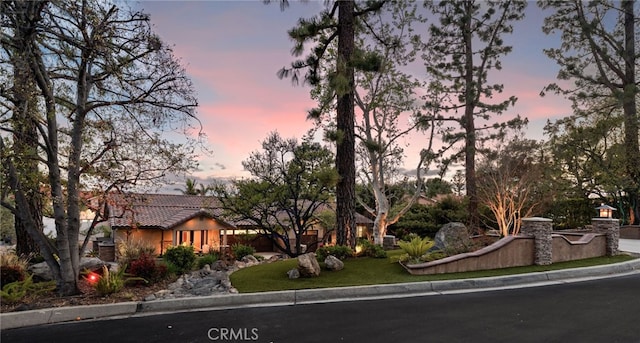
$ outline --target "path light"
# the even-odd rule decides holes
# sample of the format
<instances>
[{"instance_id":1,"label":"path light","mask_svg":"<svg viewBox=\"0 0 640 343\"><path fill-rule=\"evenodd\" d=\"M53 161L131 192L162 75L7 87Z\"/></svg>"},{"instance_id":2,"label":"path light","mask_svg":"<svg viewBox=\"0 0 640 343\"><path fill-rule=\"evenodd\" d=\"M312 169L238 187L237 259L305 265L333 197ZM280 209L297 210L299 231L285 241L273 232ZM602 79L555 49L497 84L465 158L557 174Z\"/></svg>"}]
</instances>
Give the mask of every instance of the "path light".
<instances>
[{"instance_id":1,"label":"path light","mask_svg":"<svg viewBox=\"0 0 640 343\"><path fill-rule=\"evenodd\" d=\"M612 218L612 214L616 209L613 207L609 206L605 204L601 204L601 206L595 208L599 211L599 218Z\"/></svg>"}]
</instances>

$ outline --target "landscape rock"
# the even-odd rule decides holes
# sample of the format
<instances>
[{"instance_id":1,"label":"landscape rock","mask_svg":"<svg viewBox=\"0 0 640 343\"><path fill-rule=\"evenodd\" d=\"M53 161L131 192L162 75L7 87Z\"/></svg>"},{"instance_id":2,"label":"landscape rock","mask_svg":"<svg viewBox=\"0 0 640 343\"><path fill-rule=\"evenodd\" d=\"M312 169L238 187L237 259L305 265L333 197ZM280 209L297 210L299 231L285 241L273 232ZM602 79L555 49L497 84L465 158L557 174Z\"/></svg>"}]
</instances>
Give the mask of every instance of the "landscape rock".
<instances>
[{"instance_id":1,"label":"landscape rock","mask_svg":"<svg viewBox=\"0 0 640 343\"><path fill-rule=\"evenodd\" d=\"M287 258L289 257L285 255L285 256L278 254L276 255L274 255L268 258L265 262L269 263L279 261Z\"/></svg>"},{"instance_id":2,"label":"landscape rock","mask_svg":"<svg viewBox=\"0 0 640 343\"><path fill-rule=\"evenodd\" d=\"M344 262L332 255L328 255L330 256L327 256L324 262L327 269L333 271L338 271L343 269L344 267Z\"/></svg>"},{"instance_id":3,"label":"landscape rock","mask_svg":"<svg viewBox=\"0 0 640 343\"><path fill-rule=\"evenodd\" d=\"M452 222L447 224L446 224L439 229L435 236L435 243L431 250L441 250L453 254L465 252L473 245L468 231L465 225L459 222Z\"/></svg>"},{"instance_id":4,"label":"landscape rock","mask_svg":"<svg viewBox=\"0 0 640 343\"><path fill-rule=\"evenodd\" d=\"M315 277L320 275L321 268L316 258L316 254L312 252L310 253L302 254L297 257L298 261L298 270L301 277Z\"/></svg>"},{"instance_id":5,"label":"landscape rock","mask_svg":"<svg viewBox=\"0 0 640 343\"><path fill-rule=\"evenodd\" d=\"M298 269L295 268L290 270L287 273L289 279L295 279L300 278L300 271L299 273Z\"/></svg>"},{"instance_id":6,"label":"landscape rock","mask_svg":"<svg viewBox=\"0 0 640 343\"><path fill-rule=\"evenodd\" d=\"M151 296L146 297L144 301L150 301L164 299L168 299L197 296L207 296L215 294L234 294L238 292L232 285L229 279L229 274L236 269L229 271L213 270L206 264L202 269L180 276L176 281L168 285L166 290L162 290L155 293Z\"/></svg>"},{"instance_id":7,"label":"landscape rock","mask_svg":"<svg viewBox=\"0 0 640 343\"><path fill-rule=\"evenodd\" d=\"M118 268L118 264L116 263L103 261L98 258L94 257L82 257L80 260L79 270L82 272L86 271L95 272L101 272L102 267L106 264L111 272L117 272ZM49 281L53 280L53 276L49 267L45 262L39 262L41 263L34 264L28 267L28 272L33 276L35 280L42 281Z\"/></svg>"},{"instance_id":8,"label":"landscape rock","mask_svg":"<svg viewBox=\"0 0 640 343\"><path fill-rule=\"evenodd\" d=\"M245 263L246 263L247 266L250 266L259 264L259 262L257 258L255 256L251 255L246 255L240 260Z\"/></svg>"}]
</instances>

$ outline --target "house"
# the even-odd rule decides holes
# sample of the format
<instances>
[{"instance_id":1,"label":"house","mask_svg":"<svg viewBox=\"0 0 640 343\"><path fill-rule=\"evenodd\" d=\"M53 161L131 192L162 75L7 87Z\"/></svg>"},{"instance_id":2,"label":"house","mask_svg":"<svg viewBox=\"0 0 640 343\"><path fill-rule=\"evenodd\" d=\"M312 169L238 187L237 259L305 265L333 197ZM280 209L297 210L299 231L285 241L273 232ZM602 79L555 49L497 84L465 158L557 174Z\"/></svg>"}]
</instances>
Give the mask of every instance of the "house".
<instances>
[{"instance_id":1,"label":"house","mask_svg":"<svg viewBox=\"0 0 640 343\"><path fill-rule=\"evenodd\" d=\"M216 250L228 245L227 236L235 226L222 220L222 210L217 200L211 197L184 195L156 194L112 194L108 207L108 226L111 230L115 242L138 240L148 242L154 245L157 253L162 254L168 247L183 244L193 245L195 252L206 252L212 249Z\"/></svg>"},{"instance_id":2,"label":"house","mask_svg":"<svg viewBox=\"0 0 640 343\"><path fill-rule=\"evenodd\" d=\"M163 254L167 247L183 244L193 245L195 252L206 252L239 243L251 245L259 252L267 252L274 251L274 246L268 238L260 234L260 230L252 223L247 221L232 221L224 218L220 202L215 197L171 194L111 194L108 203L108 221L101 224L111 229L114 242L137 240L148 242L154 245L158 254ZM319 222L302 237L302 243L313 251L321 242L328 243L335 242L335 232L327 229ZM373 221L360 214L356 214L358 237L369 237L372 231ZM329 206L324 206L319 212L333 209ZM290 244L295 245L294 240Z\"/></svg>"}]
</instances>

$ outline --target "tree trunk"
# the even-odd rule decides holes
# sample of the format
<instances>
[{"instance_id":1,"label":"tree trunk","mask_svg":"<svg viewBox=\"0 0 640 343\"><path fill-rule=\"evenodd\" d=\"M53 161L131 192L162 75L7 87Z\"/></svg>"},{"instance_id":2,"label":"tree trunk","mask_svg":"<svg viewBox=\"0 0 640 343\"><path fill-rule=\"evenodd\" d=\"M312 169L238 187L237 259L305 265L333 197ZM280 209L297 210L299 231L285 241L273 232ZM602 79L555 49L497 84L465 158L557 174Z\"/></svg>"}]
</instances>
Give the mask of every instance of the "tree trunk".
<instances>
[{"instance_id":1,"label":"tree trunk","mask_svg":"<svg viewBox=\"0 0 640 343\"><path fill-rule=\"evenodd\" d=\"M473 73L474 69L472 43L471 20L467 20L463 32L465 44L465 109L464 117L465 141L465 164L466 188L468 200L469 223L468 227L473 233L479 226L478 199L477 190L477 185L475 165L476 141L476 133L474 119L474 113L477 94L475 94L474 79ZM472 4L466 3L468 10Z\"/></svg>"},{"instance_id":2,"label":"tree trunk","mask_svg":"<svg viewBox=\"0 0 640 343\"><path fill-rule=\"evenodd\" d=\"M336 188L336 221L337 237L336 244L341 245L348 245L354 248L356 241L355 208L356 203L355 188L355 146L354 117L354 74L353 67L349 65L354 49L354 1L339 1L338 6L339 13L338 22L338 51L337 74L349 83L346 92L337 93L337 125L338 137L336 149L336 168L340 178Z\"/></svg>"},{"instance_id":3,"label":"tree trunk","mask_svg":"<svg viewBox=\"0 0 640 343\"><path fill-rule=\"evenodd\" d=\"M382 191L380 186L374 183L374 191L377 210L376 217L374 221L373 234L374 232L374 244L379 245L383 245L383 241L386 231L388 224L387 220L389 212L389 202L386 196Z\"/></svg>"},{"instance_id":4,"label":"tree trunk","mask_svg":"<svg viewBox=\"0 0 640 343\"><path fill-rule=\"evenodd\" d=\"M33 39L30 21L35 9L32 3L26 3L15 2L16 9L15 18L16 26L13 41L14 50L11 59L11 63L14 67L12 92L13 96L12 126L14 131L13 137L15 160L14 165L20 178L20 184L23 186L29 209L22 209L20 204L16 204L16 210L31 214L33 220L29 224L22 219L23 216L15 215L16 247L16 254L23 256L32 254L36 255L40 253L40 249L35 241L28 233L26 225L35 225L36 230L43 232L42 207L42 197L40 191L38 164L38 134L35 122L37 107L36 89L32 72L28 63L28 40Z\"/></svg>"},{"instance_id":5,"label":"tree trunk","mask_svg":"<svg viewBox=\"0 0 640 343\"><path fill-rule=\"evenodd\" d=\"M625 134L626 164L627 172L631 181L627 190L630 206L630 224L635 225L640 224L640 160L639 129L636 100L639 91L635 78L635 70L637 61L635 50L634 1L628 0L622 1L622 8L624 12L625 46L624 61L625 59L625 79L623 83L626 87L623 91L623 103Z\"/></svg>"}]
</instances>

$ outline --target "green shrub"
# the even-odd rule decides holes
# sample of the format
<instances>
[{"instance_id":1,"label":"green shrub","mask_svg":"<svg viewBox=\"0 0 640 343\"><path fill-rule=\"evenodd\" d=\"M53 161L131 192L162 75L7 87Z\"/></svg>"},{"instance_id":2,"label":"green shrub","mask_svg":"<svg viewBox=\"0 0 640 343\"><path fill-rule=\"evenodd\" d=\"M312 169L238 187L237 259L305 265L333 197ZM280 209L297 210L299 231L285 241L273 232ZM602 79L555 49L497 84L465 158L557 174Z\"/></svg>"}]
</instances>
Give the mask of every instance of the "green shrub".
<instances>
[{"instance_id":1,"label":"green shrub","mask_svg":"<svg viewBox=\"0 0 640 343\"><path fill-rule=\"evenodd\" d=\"M107 295L119 292L123 288L126 283L133 282L147 282L146 280L140 277L129 277L125 274L126 266L121 268L115 273L111 272L105 264L102 269L102 274L95 283L94 287L99 295Z\"/></svg>"},{"instance_id":2,"label":"green shrub","mask_svg":"<svg viewBox=\"0 0 640 343\"><path fill-rule=\"evenodd\" d=\"M183 274L190 271L193 267L196 259L196 257L193 246L181 245L180 246L168 247L163 257L166 262L170 270L174 269L176 274Z\"/></svg>"},{"instance_id":3,"label":"green shrub","mask_svg":"<svg viewBox=\"0 0 640 343\"><path fill-rule=\"evenodd\" d=\"M37 294L51 291L55 289L55 281L34 283L30 275L23 280L6 284L0 291L0 298L7 303L13 303L19 301L28 294Z\"/></svg>"},{"instance_id":4,"label":"green shrub","mask_svg":"<svg viewBox=\"0 0 640 343\"><path fill-rule=\"evenodd\" d=\"M365 239L360 239L357 245L361 247L361 251L357 254L360 256L364 256L376 258L387 258L387 253L381 245L372 244L369 240Z\"/></svg>"},{"instance_id":5,"label":"green shrub","mask_svg":"<svg viewBox=\"0 0 640 343\"><path fill-rule=\"evenodd\" d=\"M348 246L337 245L335 246L324 246L317 249L315 253L318 260L322 262L326 259L327 256L331 255L341 260L345 260L346 259L354 256L354 251Z\"/></svg>"},{"instance_id":6,"label":"green shrub","mask_svg":"<svg viewBox=\"0 0 640 343\"><path fill-rule=\"evenodd\" d=\"M120 268L117 273L110 272L106 266L103 266L103 272L94 286L99 295L106 295L115 293L121 290L124 286L124 268Z\"/></svg>"},{"instance_id":7,"label":"green shrub","mask_svg":"<svg viewBox=\"0 0 640 343\"><path fill-rule=\"evenodd\" d=\"M255 249L251 246L246 245L242 244L234 244L231 248L233 256L234 256L236 260L240 260L244 257L246 256L255 254Z\"/></svg>"},{"instance_id":8,"label":"green shrub","mask_svg":"<svg viewBox=\"0 0 640 343\"><path fill-rule=\"evenodd\" d=\"M421 262L429 262L437 260L444 258L448 256L445 252L438 250L428 253L427 253L420 257Z\"/></svg>"},{"instance_id":9,"label":"green shrub","mask_svg":"<svg viewBox=\"0 0 640 343\"><path fill-rule=\"evenodd\" d=\"M415 237L410 242L403 241L399 241L398 244L403 251L408 254L410 259L419 259L423 255L434 245L434 241L427 237L423 238Z\"/></svg>"},{"instance_id":10,"label":"green shrub","mask_svg":"<svg viewBox=\"0 0 640 343\"><path fill-rule=\"evenodd\" d=\"M212 251L207 254L203 255L202 257L198 258L197 263L198 269L202 269L206 265L212 266L219 258L219 253L214 251Z\"/></svg>"}]
</instances>

